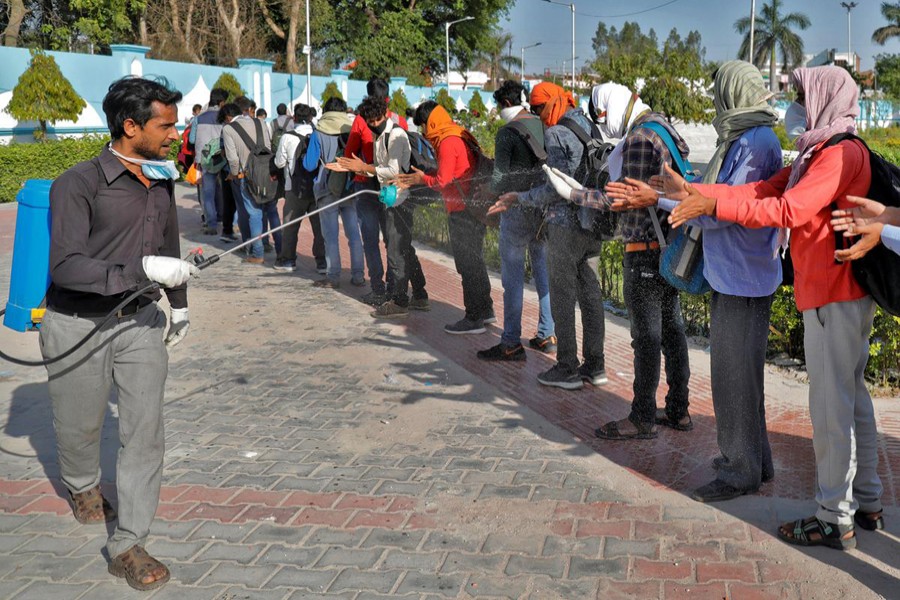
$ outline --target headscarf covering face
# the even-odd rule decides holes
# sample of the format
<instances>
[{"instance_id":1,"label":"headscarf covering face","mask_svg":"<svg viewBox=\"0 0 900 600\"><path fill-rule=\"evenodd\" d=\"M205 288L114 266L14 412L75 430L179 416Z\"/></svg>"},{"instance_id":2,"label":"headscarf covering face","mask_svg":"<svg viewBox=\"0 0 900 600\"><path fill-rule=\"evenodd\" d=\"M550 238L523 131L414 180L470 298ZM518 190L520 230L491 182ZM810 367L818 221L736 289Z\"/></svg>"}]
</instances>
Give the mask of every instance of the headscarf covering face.
<instances>
[{"instance_id":1,"label":"headscarf covering face","mask_svg":"<svg viewBox=\"0 0 900 600\"><path fill-rule=\"evenodd\" d=\"M714 103L717 115L712 123L718 133L717 148L711 159L703 179L703 183L715 183L725 158L733 142L749 129L761 126L773 127L778 121L777 113L765 102L773 95L765 86L759 69L747 62L737 60L724 63L717 71L714 86Z\"/></svg>"},{"instance_id":2,"label":"headscarf covering face","mask_svg":"<svg viewBox=\"0 0 900 600\"><path fill-rule=\"evenodd\" d=\"M575 108L576 104L574 98L571 93L566 91L561 87L555 84L548 82L543 82L534 87L531 93L530 102L531 106L544 106L540 117L545 126L549 127L555 126L565 113L571 108Z\"/></svg>"},{"instance_id":3,"label":"headscarf covering face","mask_svg":"<svg viewBox=\"0 0 900 600\"><path fill-rule=\"evenodd\" d=\"M429 142L437 149L442 141L449 137L459 137L478 145L476 138L469 132L459 125L454 122L449 114L442 106L439 105L434 108L430 114L426 124L424 135Z\"/></svg>"},{"instance_id":4,"label":"headscarf covering face","mask_svg":"<svg viewBox=\"0 0 900 600\"><path fill-rule=\"evenodd\" d=\"M807 116L807 131L798 138L795 143L799 156L793 164L788 188L793 187L805 172L816 146L834 136L841 133L856 133L855 119L859 116L858 89L850 74L844 68L832 66L796 69L792 74L792 80L796 88L804 93Z\"/></svg>"},{"instance_id":5,"label":"headscarf covering face","mask_svg":"<svg viewBox=\"0 0 900 600\"><path fill-rule=\"evenodd\" d=\"M598 116L598 124L605 137L613 139L620 139L624 137L637 118L651 109L625 86L615 83L606 83L599 86L595 86L592 91L591 101Z\"/></svg>"}]
</instances>

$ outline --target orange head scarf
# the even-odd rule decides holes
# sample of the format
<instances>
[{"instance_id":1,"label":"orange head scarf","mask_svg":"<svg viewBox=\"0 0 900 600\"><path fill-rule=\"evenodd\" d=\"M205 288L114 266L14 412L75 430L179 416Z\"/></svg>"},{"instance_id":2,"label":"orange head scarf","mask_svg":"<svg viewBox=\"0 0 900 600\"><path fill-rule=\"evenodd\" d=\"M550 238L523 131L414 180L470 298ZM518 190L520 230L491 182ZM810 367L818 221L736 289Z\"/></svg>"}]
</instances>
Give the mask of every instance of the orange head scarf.
<instances>
[{"instance_id":1,"label":"orange head scarf","mask_svg":"<svg viewBox=\"0 0 900 600\"><path fill-rule=\"evenodd\" d=\"M544 106L540 117L543 123L548 127L556 125L562 116L571 108L577 107L575 101L571 93L566 91L561 87L555 84L548 82L542 82L533 88L530 99L531 106Z\"/></svg>"},{"instance_id":2,"label":"orange head scarf","mask_svg":"<svg viewBox=\"0 0 900 600\"><path fill-rule=\"evenodd\" d=\"M464 128L454 122L449 114L442 106L438 105L431 112L427 122L424 134L425 138L437 149L441 142L448 137L458 137L469 140L477 146L478 143L474 136Z\"/></svg>"}]
</instances>

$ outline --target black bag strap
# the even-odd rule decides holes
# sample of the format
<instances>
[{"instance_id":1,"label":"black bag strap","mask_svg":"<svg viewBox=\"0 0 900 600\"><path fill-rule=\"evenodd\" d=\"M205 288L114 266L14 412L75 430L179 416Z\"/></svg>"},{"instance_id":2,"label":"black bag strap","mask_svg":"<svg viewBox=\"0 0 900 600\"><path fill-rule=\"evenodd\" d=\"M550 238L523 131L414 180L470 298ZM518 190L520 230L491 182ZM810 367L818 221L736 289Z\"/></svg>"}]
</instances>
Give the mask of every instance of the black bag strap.
<instances>
[{"instance_id":1,"label":"black bag strap","mask_svg":"<svg viewBox=\"0 0 900 600\"><path fill-rule=\"evenodd\" d=\"M583 128L570 118L564 117L559 120L557 124L567 128L574 134L585 147L589 144L592 138L583 130Z\"/></svg>"},{"instance_id":2,"label":"black bag strap","mask_svg":"<svg viewBox=\"0 0 900 600\"><path fill-rule=\"evenodd\" d=\"M862 143L867 152L871 152L864 140L849 132L835 134L825 142L819 150L820 151L838 144L844 141L858 141ZM847 249L847 239L843 234L843 232L834 230L833 234L835 243L835 249ZM832 201L830 208L833 211L838 210L837 201ZM835 264L841 264L841 261L835 259Z\"/></svg>"},{"instance_id":3,"label":"black bag strap","mask_svg":"<svg viewBox=\"0 0 900 600\"><path fill-rule=\"evenodd\" d=\"M528 127L522 122L518 120L513 120L507 124L510 130L518 134L523 140L537 159L542 162L546 161L547 157L547 153L543 145L539 143Z\"/></svg>"},{"instance_id":4,"label":"black bag strap","mask_svg":"<svg viewBox=\"0 0 900 600\"><path fill-rule=\"evenodd\" d=\"M394 125L385 137L385 150L389 155L389 152L391 137L395 130L402 129L399 125ZM412 145L407 133L407 143L410 148L410 156L408 162L404 168L401 164L401 169L403 173L408 173L411 171L412 151ZM375 158L373 154L373 163Z\"/></svg>"},{"instance_id":5,"label":"black bag strap","mask_svg":"<svg viewBox=\"0 0 900 600\"><path fill-rule=\"evenodd\" d=\"M251 152L257 149L257 146L246 131L236 123L232 122L229 125L239 136L247 147Z\"/></svg>"}]
</instances>

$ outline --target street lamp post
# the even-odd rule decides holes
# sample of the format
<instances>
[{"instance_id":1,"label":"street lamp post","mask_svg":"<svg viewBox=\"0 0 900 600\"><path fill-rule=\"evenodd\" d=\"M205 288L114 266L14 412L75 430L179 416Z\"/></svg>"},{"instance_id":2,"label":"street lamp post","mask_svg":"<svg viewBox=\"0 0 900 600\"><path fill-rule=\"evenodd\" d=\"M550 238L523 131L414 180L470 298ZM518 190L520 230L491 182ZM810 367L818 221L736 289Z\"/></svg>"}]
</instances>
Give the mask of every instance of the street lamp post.
<instances>
[{"instance_id":1,"label":"street lamp post","mask_svg":"<svg viewBox=\"0 0 900 600\"><path fill-rule=\"evenodd\" d=\"M756 3L755 0L751 0L750 28L749 41L749 56L748 60L751 64L755 64L754 56L754 52L755 46L754 47L755 25L755 7Z\"/></svg>"},{"instance_id":2,"label":"street lamp post","mask_svg":"<svg viewBox=\"0 0 900 600\"><path fill-rule=\"evenodd\" d=\"M303 52L306 56L307 84L307 99L306 104L311 107L312 103L311 88L311 55L310 32L310 4L309 0L306 0L305 9L306 7L306 42L303 49Z\"/></svg>"},{"instance_id":3,"label":"street lamp post","mask_svg":"<svg viewBox=\"0 0 900 600\"><path fill-rule=\"evenodd\" d=\"M855 63L851 65L852 56L851 43L851 10L857 6L858 2L841 2L841 6L847 10L848 24L848 49L847 64L855 73L856 67Z\"/></svg>"},{"instance_id":4,"label":"street lamp post","mask_svg":"<svg viewBox=\"0 0 900 600\"><path fill-rule=\"evenodd\" d=\"M571 86L574 92L575 86L575 62L576 58L575 53L575 6L574 2L570 4L569 3L559 2L555 0L543 0L546 2L570 7L572 18L572 63Z\"/></svg>"},{"instance_id":5,"label":"street lamp post","mask_svg":"<svg viewBox=\"0 0 900 600\"><path fill-rule=\"evenodd\" d=\"M450 61L449 38L449 30L451 25L461 22L472 20L475 18L471 16L468 16L460 19L445 23L446 64L447 89L450 90Z\"/></svg>"},{"instance_id":6,"label":"street lamp post","mask_svg":"<svg viewBox=\"0 0 900 600\"><path fill-rule=\"evenodd\" d=\"M537 42L537 43L527 46L521 48L521 61L520 65L521 71L521 83L524 84L525 80L525 50L542 45L541 42Z\"/></svg>"}]
</instances>

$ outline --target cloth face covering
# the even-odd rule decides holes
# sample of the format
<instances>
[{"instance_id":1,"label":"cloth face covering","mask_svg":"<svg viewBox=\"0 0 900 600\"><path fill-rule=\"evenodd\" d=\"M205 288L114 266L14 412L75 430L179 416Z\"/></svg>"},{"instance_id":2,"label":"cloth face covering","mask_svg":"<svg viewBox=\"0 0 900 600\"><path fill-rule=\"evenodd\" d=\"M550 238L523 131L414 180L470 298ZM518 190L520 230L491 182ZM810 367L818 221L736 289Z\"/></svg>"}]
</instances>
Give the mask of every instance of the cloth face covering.
<instances>
[{"instance_id":1,"label":"cloth face covering","mask_svg":"<svg viewBox=\"0 0 900 600\"><path fill-rule=\"evenodd\" d=\"M622 139L638 117L651 110L649 106L643 102L626 87L615 83L607 83L595 87L592 91L591 101L598 116L597 123L600 130L606 139Z\"/></svg>"},{"instance_id":2,"label":"cloth face covering","mask_svg":"<svg viewBox=\"0 0 900 600\"><path fill-rule=\"evenodd\" d=\"M370 130L376 138L381 135L384 131L387 123L387 118L382 123L377 126L373 126L369 125L368 126Z\"/></svg>"},{"instance_id":3,"label":"cloth face covering","mask_svg":"<svg viewBox=\"0 0 900 600\"><path fill-rule=\"evenodd\" d=\"M171 160L156 160L138 159L125 156L115 150L109 144L108 148L110 152L119 158L133 164L141 165L142 174L148 179L153 180L177 179L179 175L175 162Z\"/></svg>"},{"instance_id":4,"label":"cloth face covering","mask_svg":"<svg viewBox=\"0 0 900 600\"><path fill-rule=\"evenodd\" d=\"M542 82L536 86L532 91L530 100L532 106L543 106L544 108L539 116L546 127L554 127L570 108L575 108L576 106L574 98L571 93L566 91L561 87L555 84L548 82Z\"/></svg>"},{"instance_id":5,"label":"cloth face covering","mask_svg":"<svg viewBox=\"0 0 900 600\"><path fill-rule=\"evenodd\" d=\"M790 140L794 142L807 131L807 113L805 107L794 101L786 111L784 121L787 134Z\"/></svg>"}]
</instances>

